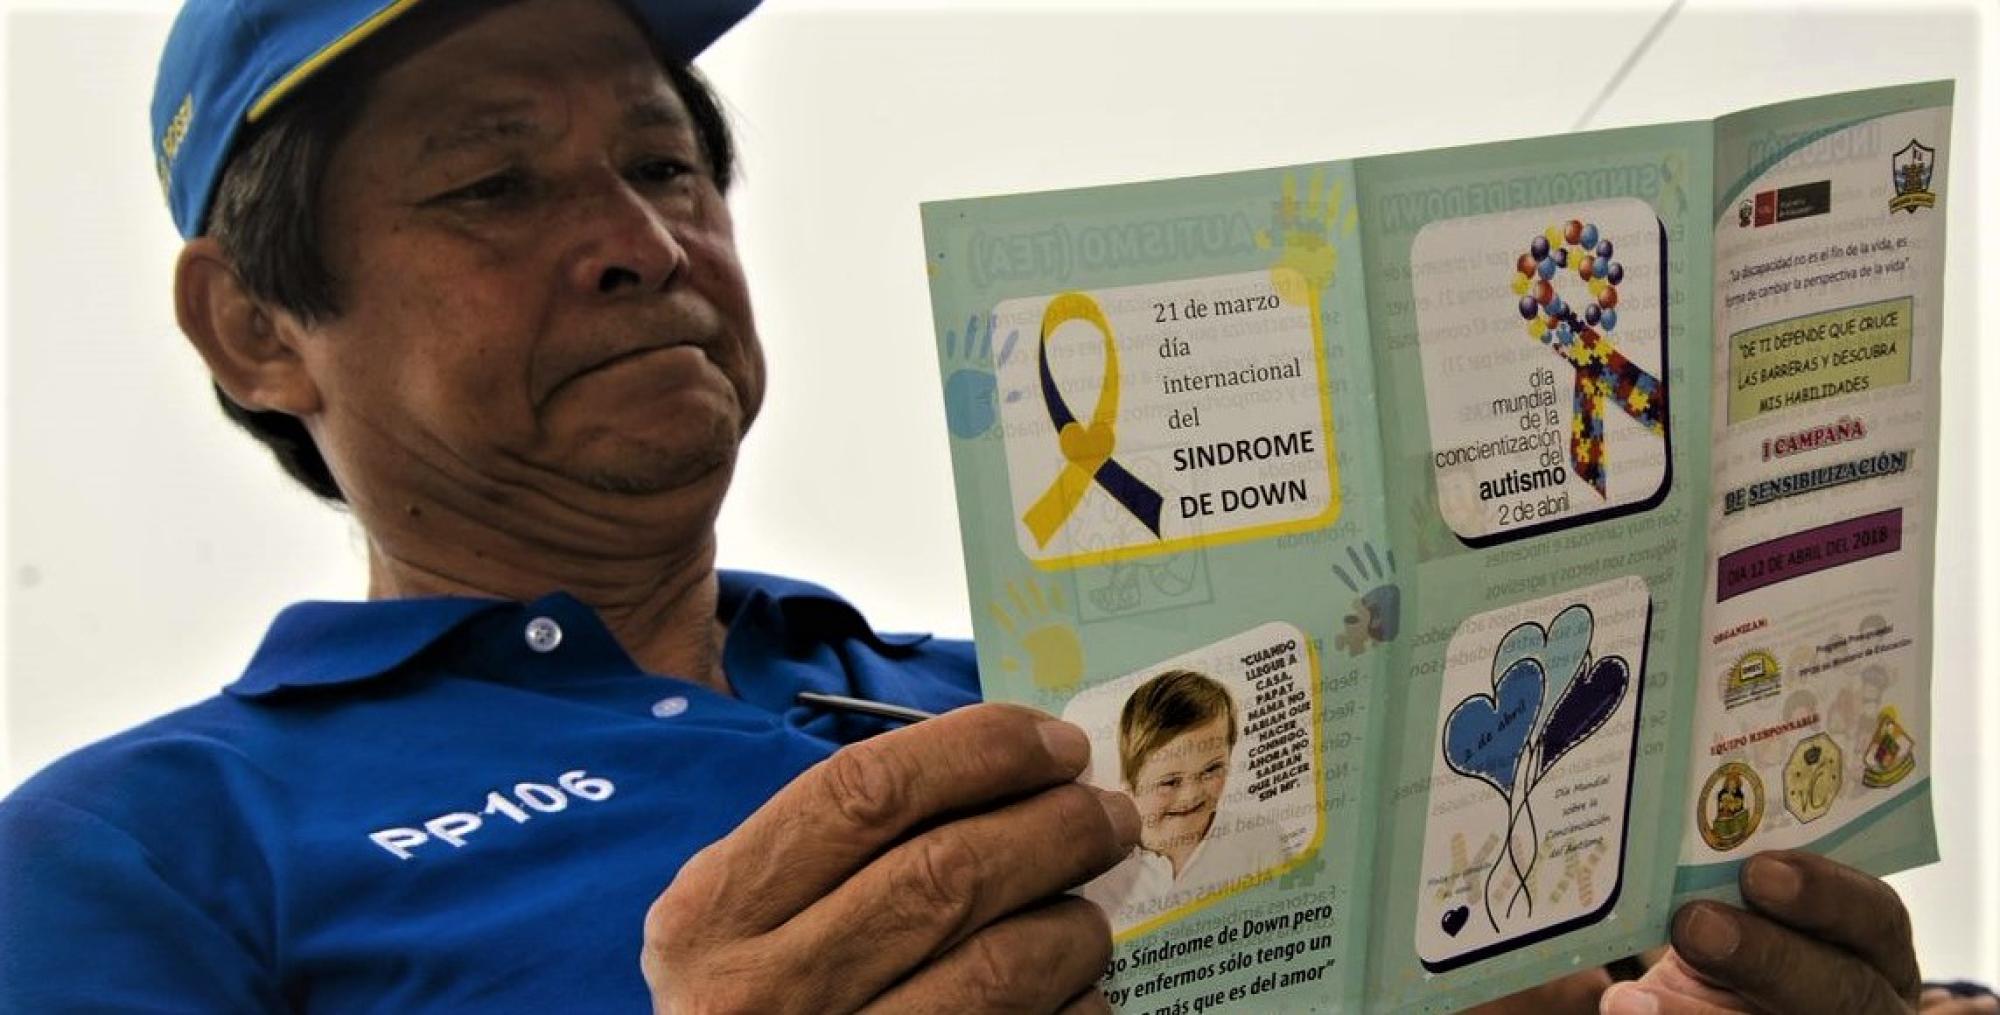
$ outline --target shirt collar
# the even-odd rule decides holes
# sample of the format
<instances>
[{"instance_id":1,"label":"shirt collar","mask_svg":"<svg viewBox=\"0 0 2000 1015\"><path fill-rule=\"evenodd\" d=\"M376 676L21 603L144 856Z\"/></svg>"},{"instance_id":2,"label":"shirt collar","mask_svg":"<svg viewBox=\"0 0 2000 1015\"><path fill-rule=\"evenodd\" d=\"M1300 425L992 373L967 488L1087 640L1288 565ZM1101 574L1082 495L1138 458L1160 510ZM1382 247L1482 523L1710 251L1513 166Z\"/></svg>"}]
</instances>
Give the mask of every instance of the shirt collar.
<instances>
[{"instance_id":1,"label":"shirt collar","mask_svg":"<svg viewBox=\"0 0 2000 1015\"><path fill-rule=\"evenodd\" d=\"M1171 859L1163 853L1155 852L1142 846L1135 846L1134 851L1139 858L1141 864L1152 874L1170 883L1177 883L1188 880L1188 872L1192 870L1208 844L1208 837L1204 838L1189 855L1179 875L1175 874Z\"/></svg>"},{"instance_id":2,"label":"shirt collar","mask_svg":"<svg viewBox=\"0 0 2000 1015\"><path fill-rule=\"evenodd\" d=\"M357 683L390 674L453 633L480 618L504 611L531 611L541 606L561 608L564 613L590 610L566 592L555 592L529 604L477 597L433 597L363 601L304 601L285 608L273 621L243 674L224 690L237 697L259 698L286 688L327 687ZM734 628L748 615L761 624L778 628L789 638L820 640L859 637L893 653L927 641L929 636L876 633L856 608L831 591L808 582L749 572L719 571L718 616Z\"/></svg>"}]
</instances>

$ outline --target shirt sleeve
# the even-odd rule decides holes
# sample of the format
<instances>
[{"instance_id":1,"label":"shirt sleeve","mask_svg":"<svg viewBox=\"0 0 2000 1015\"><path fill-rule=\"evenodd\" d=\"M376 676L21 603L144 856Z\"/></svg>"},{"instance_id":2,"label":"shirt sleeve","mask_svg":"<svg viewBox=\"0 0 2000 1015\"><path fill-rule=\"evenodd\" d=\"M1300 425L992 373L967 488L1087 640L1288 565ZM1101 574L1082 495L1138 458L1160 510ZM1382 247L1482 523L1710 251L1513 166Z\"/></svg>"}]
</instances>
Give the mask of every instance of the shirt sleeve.
<instances>
[{"instance_id":1,"label":"shirt sleeve","mask_svg":"<svg viewBox=\"0 0 2000 1015\"><path fill-rule=\"evenodd\" d=\"M280 1011L286 1007L268 965L258 959L254 943L218 922L141 843L121 829L95 815L53 799L16 797L0 803L0 1012L60 1013L94 1011L235 1013Z\"/></svg>"}]
</instances>

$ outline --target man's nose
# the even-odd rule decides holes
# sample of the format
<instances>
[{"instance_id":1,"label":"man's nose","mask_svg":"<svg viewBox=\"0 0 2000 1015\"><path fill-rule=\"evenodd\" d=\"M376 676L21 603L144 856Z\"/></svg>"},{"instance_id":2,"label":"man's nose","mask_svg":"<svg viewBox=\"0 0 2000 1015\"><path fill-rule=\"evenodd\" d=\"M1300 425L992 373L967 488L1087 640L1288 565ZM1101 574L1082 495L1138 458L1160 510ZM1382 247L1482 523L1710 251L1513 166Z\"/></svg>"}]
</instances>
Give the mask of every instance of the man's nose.
<instances>
[{"instance_id":1,"label":"man's nose","mask_svg":"<svg viewBox=\"0 0 2000 1015\"><path fill-rule=\"evenodd\" d=\"M686 266L687 253L673 232L673 223L646 196L617 174L607 172L605 178L594 180L579 201L580 236L569 267L572 284L582 293L605 296L627 293L654 293L666 288Z\"/></svg>"}]
</instances>

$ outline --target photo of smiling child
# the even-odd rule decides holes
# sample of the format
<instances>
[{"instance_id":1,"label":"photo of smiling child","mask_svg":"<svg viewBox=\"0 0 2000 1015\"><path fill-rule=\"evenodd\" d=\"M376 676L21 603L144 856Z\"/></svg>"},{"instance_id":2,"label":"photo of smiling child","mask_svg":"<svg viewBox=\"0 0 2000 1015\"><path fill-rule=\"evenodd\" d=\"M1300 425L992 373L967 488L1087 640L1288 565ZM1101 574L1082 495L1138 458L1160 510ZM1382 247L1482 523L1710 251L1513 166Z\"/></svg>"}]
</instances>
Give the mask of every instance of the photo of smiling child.
<instances>
[{"instance_id":1,"label":"photo of smiling child","mask_svg":"<svg viewBox=\"0 0 2000 1015\"><path fill-rule=\"evenodd\" d=\"M1251 748L1284 726L1284 701L1309 701L1306 682L1292 677L1310 672L1302 662L1264 670L1261 691L1247 678L1255 652L1225 651L1244 639L1240 636L1200 654L1221 665L1208 670L1173 664L1102 685L1074 701L1068 715L1094 733L1094 781L1132 794L1142 819L1140 842L1124 860L1081 890L1106 911L1116 933L1124 934L1221 896L1278 868L1306 848L1318 821L1310 775L1302 764L1280 765L1289 754L1309 759L1307 752L1266 749L1253 762ZM1254 736L1246 734L1247 719L1261 702L1259 714L1280 720L1262 723ZM1263 629L1260 640L1272 640L1270 629Z\"/></svg>"}]
</instances>

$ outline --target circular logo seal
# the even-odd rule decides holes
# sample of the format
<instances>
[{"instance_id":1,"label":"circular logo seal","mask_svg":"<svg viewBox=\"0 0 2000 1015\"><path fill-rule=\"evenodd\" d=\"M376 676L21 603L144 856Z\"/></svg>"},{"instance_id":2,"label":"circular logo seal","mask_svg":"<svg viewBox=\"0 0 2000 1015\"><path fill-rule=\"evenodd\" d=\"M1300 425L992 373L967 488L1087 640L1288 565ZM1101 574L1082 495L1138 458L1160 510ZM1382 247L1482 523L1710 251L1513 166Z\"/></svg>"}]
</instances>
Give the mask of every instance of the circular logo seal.
<instances>
[{"instance_id":1,"label":"circular logo seal","mask_svg":"<svg viewBox=\"0 0 2000 1015\"><path fill-rule=\"evenodd\" d=\"M1768 699L1777 695L1781 688L1781 671L1777 659L1768 651L1757 649L1746 653L1724 673L1721 683L1721 695L1727 709L1732 709L1740 705Z\"/></svg>"},{"instance_id":2,"label":"circular logo seal","mask_svg":"<svg viewBox=\"0 0 2000 1015\"><path fill-rule=\"evenodd\" d=\"M1741 844L1753 834L1761 822L1765 804L1763 782L1751 767L1741 761L1732 761L1719 766L1706 780L1697 802L1697 828L1704 841L1714 850L1727 851Z\"/></svg>"}]
</instances>

